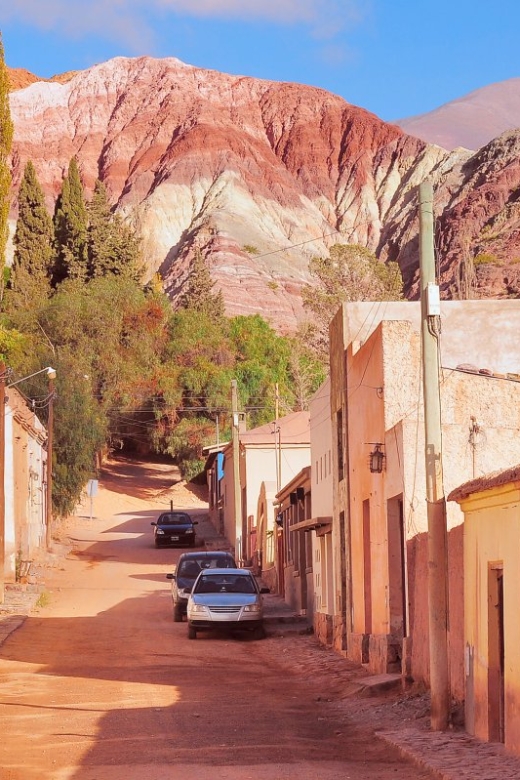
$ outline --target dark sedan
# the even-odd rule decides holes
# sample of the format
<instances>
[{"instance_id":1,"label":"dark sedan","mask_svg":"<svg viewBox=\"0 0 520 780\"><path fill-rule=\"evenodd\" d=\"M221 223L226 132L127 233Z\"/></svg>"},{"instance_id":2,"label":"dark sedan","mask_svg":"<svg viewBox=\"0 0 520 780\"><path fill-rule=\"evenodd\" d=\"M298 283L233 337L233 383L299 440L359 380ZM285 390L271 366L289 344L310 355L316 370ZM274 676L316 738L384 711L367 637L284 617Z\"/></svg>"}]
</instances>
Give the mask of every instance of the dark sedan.
<instances>
[{"instance_id":1,"label":"dark sedan","mask_svg":"<svg viewBox=\"0 0 520 780\"><path fill-rule=\"evenodd\" d=\"M154 528L154 542L156 547L170 545L174 546L178 545L182 545L194 547L196 542L195 526L197 523L186 512L179 512L169 511L161 514L157 520L150 523Z\"/></svg>"},{"instance_id":2,"label":"dark sedan","mask_svg":"<svg viewBox=\"0 0 520 780\"><path fill-rule=\"evenodd\" d=\"M181 622L183 617L186 613L186 607L189 594L197 577L202 569L227 568L236 568L236 563L232 554L226 551L191 551L182 553L178 561L175 573L167 573L166 578L171 580L171 591L173 606L173 618L175 622Z\"/></svg>"}]
</instances>

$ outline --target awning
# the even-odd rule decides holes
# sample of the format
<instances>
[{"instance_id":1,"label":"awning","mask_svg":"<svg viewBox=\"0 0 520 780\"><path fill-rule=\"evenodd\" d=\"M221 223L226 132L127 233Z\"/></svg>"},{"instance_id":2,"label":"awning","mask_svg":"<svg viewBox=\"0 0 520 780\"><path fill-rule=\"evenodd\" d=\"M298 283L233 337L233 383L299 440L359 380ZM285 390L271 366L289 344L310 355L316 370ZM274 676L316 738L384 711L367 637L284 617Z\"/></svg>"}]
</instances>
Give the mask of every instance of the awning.
<instances>
[{"instance_id":1,"label":"awning","mask_svg":"<svg viewBox=\"0 0 520 780\"><path fill-rule=\"evenodd\" d=\"M308 531L321 529L323 527L327 526L331 526L332 522L332 517L328 516L323 516L325 517L310 518L291 525L290 524L289 531Z\"/></svg>"}]
</instances>

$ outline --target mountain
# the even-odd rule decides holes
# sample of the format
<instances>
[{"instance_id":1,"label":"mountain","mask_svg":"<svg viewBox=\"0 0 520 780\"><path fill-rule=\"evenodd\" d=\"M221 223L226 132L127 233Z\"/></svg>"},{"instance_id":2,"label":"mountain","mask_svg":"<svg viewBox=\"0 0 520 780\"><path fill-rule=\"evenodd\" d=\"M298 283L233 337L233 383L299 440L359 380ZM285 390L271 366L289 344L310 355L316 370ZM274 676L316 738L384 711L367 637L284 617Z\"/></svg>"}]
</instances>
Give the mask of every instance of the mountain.
<instances>
[{"instance_id":1,"label":"mountain","mask_svg":"<svg viewBox=\"0 0 520 780\"><path fill-rule=\"evenodd\" d=\"M14 91L15 90L22 89L36 82L41 81L65 83L76 74L73 71L63 74L55 76L49 79L42 79L28 71L24 69L18 68L13 69L8 68L8 76L10 89Z\"/></svg>"},{"instance_id":2,"label":"mountain","mask_svg":"<svg viewBox=\"0 0 520 780\"><path fill-rule=\"evenodd\" d=\"M443 294L449 297L459 290L459 269L467 270L468 257L485 254L488 261L477 269L477 284L483 269L486 294L509 295L517 268L506 261L520 256L520 227L516 194L520 191L519 140L514 134L501 137L476 155L464 150L449 151L423 141L328 92L313 87L227 75L186 65L177 59L117 58L70 76L63 83L38 81L11 93L10 101L15 130L12 158L13 204L26 161L32 159L51 211L71 158L76 155L88 197L97 178L102 179L116 208L135 223L141 233L149 275L159 272L172 301L180 294L195 249L201 248L230 314L260 313L282 330L292 329L302 316L301 289L309 281L308 262L313 255L326 255L333 243L357 243L369 247L380 259L399 261L409 298L418 295L418 232L417 187L426 176L433 180L442 256L440 263Z\"/></svg>"},{"instance_id":3,"label":"mountain","mask_svg":"<svg viewBox=\"0 0 520 780\"><path fill-rule=\"evenodd\" d=\"M428 113L397 120L396 124L407 133L418 137L431 144L435 144L450 150L460 147L477 150L508 130L520 128L520 78L514 78L490 85L472 92L463 97L443 105Z\"/></svg>"}]
</instances>

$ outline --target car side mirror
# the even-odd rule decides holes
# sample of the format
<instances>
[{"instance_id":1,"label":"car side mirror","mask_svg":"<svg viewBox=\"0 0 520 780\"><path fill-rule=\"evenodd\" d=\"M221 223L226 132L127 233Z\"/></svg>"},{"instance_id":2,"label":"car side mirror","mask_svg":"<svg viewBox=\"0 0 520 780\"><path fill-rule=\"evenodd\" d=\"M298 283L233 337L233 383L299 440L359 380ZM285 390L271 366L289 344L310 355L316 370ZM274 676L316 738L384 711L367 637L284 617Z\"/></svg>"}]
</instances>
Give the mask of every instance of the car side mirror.
<instances>
[{"instance_id":1,"label":"car side mirror","mask_svg":"<svg viewBox=\"0 0 520 780\"><path fill-rule=\"evenodd\" d=\"M266 587L262 587L260 590L261 595L262 594L266 594L270 593L270 588Z\"/></svg>"},{"instance_id":2,"label":"car side mirror","mask_svg":"<svg viewBox=\"0 0 520 780\"><path fill-rule=\"evenodd\" d=\"M191 522L193 523L193 525L199 524L198 523L198 522L199 521L195 520Z\"/></svg>"},{"instance_id":3,"label":"car side mirror","mask_svg":"<svg viewBox=\"0 0 520 780\"><path fill-rule=\"evenodd\" d=\"M151 526L155 526L156 524L155 520L154 522L153 520L150 524Z\"/></svg>"},{"instance_id":4,"label":"car side mirror","mask_svg":"<svg viewBox=\"0 0 520 780\"><path fill-rule=\"evenodd\" d=\"M177 576L173 573L167 573L166 576L167 579L174 580L176 577Z\"/></svg>"}]
</instances>

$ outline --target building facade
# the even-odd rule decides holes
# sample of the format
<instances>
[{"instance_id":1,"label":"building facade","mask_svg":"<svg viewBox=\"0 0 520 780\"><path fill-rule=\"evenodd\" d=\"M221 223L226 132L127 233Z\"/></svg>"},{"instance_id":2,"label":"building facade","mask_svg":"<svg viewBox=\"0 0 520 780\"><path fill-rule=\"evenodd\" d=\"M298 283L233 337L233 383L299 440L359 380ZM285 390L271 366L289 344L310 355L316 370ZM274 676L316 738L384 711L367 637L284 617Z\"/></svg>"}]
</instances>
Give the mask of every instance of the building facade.
<instances>
[{"instance_id":1,"label":"building facade","mask_svg":"<svg viewBox=\"0 0 520 780\"><path fill-rule=\"evenodd\" d=\"M34 558L38 550L46 548L47 514L46 492L47 478L47 434L44 427L17 389L13 387L6 390L5 419L4 487L5 497L5 582L14 582L19 572L21 566Z\"/></svg>"},{"instance_id":2,"label":"building facade","mask_svg":"<svg viewBox=\"0 0 520 780\"><path fill-rule=\"evenodd\" d=\"M332 536L335 597L333 645L374 673L398 671L415 680L429 684L427 576L428 571L426 490L419 303L366 304L363 320L345 304L333 320L330 333L333 502ZM442 349L443 364L440 381L445 492L478 475L520 461L520 385L515 374L491 372L490 364L500 371L520 365L520 349L516 344L511 354L513 332L520 324L520 306L510 306L508 332L501 333L502 313L495 324L491 316L497 309L486 302L472 302L480 305L466 308L463 303L444 306ZM452 695L461 701L464 696L463 576L463 516L457 505L447 507L448 556L446 577L449 590L450 617L449 648ZM377 459L381 468L372 468Z\"/></svg>"},{"instance_id":3,"label":"building facade","mask_svg":"<svg viewBox=\"0 0 520 780\"><path fill-rule=\"evenodd\" d=\"M230 441L220 448L222 459L219 464L217 453L212 453L206 466L213 515L218 517L218 525L233 547L236 559L250 566L258 555L258 541L264 539L270 524L268 520L264 522L264 529L259 533L257 516L259 499L265 483L274 483L276 492L310 463L309 414L306 410L290 414L265 425L249 430L240 430L238 434L238 447ZM275 507L270 507L273 516Z\"/></svg>"},{"instance_id":4,"label":"building facade","mask_svg":"<svg viewBox=\"0 0 520 780\"><path fill-rule=\"evenodd\" d=\"M518 620L518 594L520 590L520 467L516 466L510 469L471 481L453 491L448 498L459 504L464 514L464 622L465 726L467 731L485 741L502 742L509 751L520 756L520 624Z\"/></svg>"}]
</instances>

